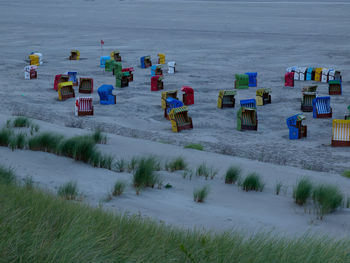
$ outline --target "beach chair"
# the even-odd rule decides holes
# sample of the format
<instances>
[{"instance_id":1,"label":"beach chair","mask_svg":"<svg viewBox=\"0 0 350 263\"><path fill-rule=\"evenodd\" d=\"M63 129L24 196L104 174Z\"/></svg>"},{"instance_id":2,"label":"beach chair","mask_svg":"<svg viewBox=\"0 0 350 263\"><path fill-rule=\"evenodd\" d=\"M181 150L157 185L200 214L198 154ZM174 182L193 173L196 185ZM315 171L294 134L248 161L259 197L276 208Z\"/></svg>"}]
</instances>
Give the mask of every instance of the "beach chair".
<instances>
[{"instance_id":1,"label":"beach chair","mask_svg":"<svg viewBox=\"0 0 350 263\"><path fill-rule=\"evenodd\" d=\"M256 100L254 99L248 99L244 100L240 100L240 105L241 107L250 108L256 108Z\"/></svg>"},{"instance_id":2,"label":"beach chair","mask_svg":"<svg viewBox=\"0 0 350 263\"><path fill-rule=\"evenodd\" d=\"M345 120L350 120L350 104L347 108L349 112L349 115L345 115Z\"/></svg>"},{"instance_id":3,"label":"beach chair","mask_svg":"<svg viewBox=\"0 0 350 263\"><path fill-rule=\"evenodd\" d=\"M91 78L80 78L79 89L79 93L83 93L92 94L93 92L93 79Z\"/></svg>"},{"instance_id":4,"label":"beach chair","mask_svg":"<svg viewBox=\"0 0 350 263\"><path fill-rule=\"evenodd\" d=\"M184 104L180 101L171 97L168 97L166 100L166 108L164 110L164 117L168 119L169 119L168 115L172 109L177 108L184 106Z\"/></svg>"},{"instance_id":5,"label":"beach chair","mask_svg":"<svg viewBox=\"0 0 350 263\"><path fill-rule=\"evenodd\" d=\"M36 52L31 52L30 55L34 55L33 57L35 61L35 64L32 64L38 66L43 64L43 57L42 53ZM31 57L29 56L30 61L32 59L30 59Z\"/></svg>"},{"instance_id":6,"label":"beach chair","mask_svg":"<svg viewBox=\"0 0 350 263\"><path fill-rule=\"evenodd\" d=\"M306 76L307 68L305 67L299 67L299 80L304 81L306 80Z\"/></svg>"},{"instance_id":7,"label":"beach chair","mask_svg":"<svg viewBox=\"0 0 350 263\"><path fill-rule=\"evenodd\" d=\"M33 79L37 79L37 66L35 65L28 65L30 66L25 66L24 69L24 79L28 80Z\"/></svg>"},{"instance_id":8,"label":"beach chair","mask_svg":"<svg viewBox=\"0 0 350 263\"><path fill-rule=\"evenodd\" d=\"M322 71L321 82L326 83L328 82L329 69L325 68L323 68Z\"/></svg>"},{"instance_id":9,"label":"beach chair","mask_svg":"<svg viewBox=\"0 0 350 263\"><path fill-rule=\"evenodd\" d=\"M58 84L62 82L68 82L69 80L69 76L65 74L58 74L60 75L56 75L54 81L54 90L56 90L57 92L58 88Z\"/></svg>"},{"instance_id":10,"label":"beach chair","mask_svg":"<svg viewBox=\"0 0 350 263\"><path fill-rule=\"evenodd\" d=\"M188 107L186 106L182 106L184 107L173 108L169 113L169 120L171 121L172 129L173 132L179 132L183 130L189 129L193 129L192 118L188 116Z\"/></svg>"},{"instance_id":11,"label":"beach chair","mask_svg":"<svg viewBox=\"0 0 350 263\"><path fill-rule=\"evenodd\" d=\"M105 105L117 104L116 103L116 95L113 95L112 91L114 90L113 85L108 85L104 84L98 88L98 92L100 99L100 104Z\"/></svg>"},{"instance_id":12,"label":"beach chair","mask_svg":"<svg viewBox=\"0 0 350 263\"><path fill-rule=\"evenodd\" d=\"M71 81L73 84L73 86L77 86L79 85L77 76L77 72L67 72L68 77L69 75L69 80L67 81Z\"/></svg>"},{"instance_id":13,"label":"beach chair","mask_svg":"<svg viewBox=\"0 0 350 263\"><path fill-rule=\"evenodd\" d=\"M332 116L332 109L330 105L330 97L328 96L324 96L326 97L316 97L313 101L313 118L331 118Z\"/></svg>"},{"instance_id":14,"label":"beach chair","mask_svg":"<svg viewBox=\"0 0 350 263\"><path fill-rule=\"evenodd\" d=\"M194 104L194 92L193 88L192 88L189 86L183 86L181 89L182 92L184 92L183 95L183 101L184 105L190 105Z\"/></svg>"},{"instance_id":15,"label":"beach chair","mask_svg":"<svg viewBox=\"0 0 350 263\"><path fill-rule=\"evenodd\" d=\"M129 76L128 77L129 82L132 82L133 80L133 74L134 68L132 67L128 67L130 68L126 68L122 69L122 72L128 72Z\"/></svg>"},{"instance_id":16,"label":"beach chair","mask_svg":"<svg viewBox=\"0 0 350 263\"><path fill-rule=\"evenodd\" d=\"M307 137L307 127L306 125L302 125L302 122L305 118L305 116L301 114L297 114L295 115L290 117L286 120L289 131L289 139L293 140L294 139L300 139L304 137Z\"/></svg>"},{"instance_id":17,"label":"beach chair","mask_svg":"<svg viewBox=\"0 0 350 263\"><path fill-rule=\"evenodd\" d=\"M257 118L256 108L240 107L240 108L237 113L237 130L241 131L248 130L257 130L258 121Z\"/></svg>"},{"instance_id":18,"label":"beach chair","mask_svg":"<svg viewBox=\"0 0 350 263\"><path fill-rule=\"evenodd\" d=\"M316 91L318 86L316 85L312 85L314 86L307 86L303 87L302 92L301 106L301 110L304 112L312 112L313 110L312 100L316 98Z\"/></svg>"},{"instance_id":19,"label":"beach chair","mask_svg":"<svg viewBox=\"0 0 350 263\"><path fill-rule=\"evenodd\" d=\"M80 60L80 52L77 50L71 50L71 54L69 58L69 60Z\"/></svg>"},{"instance_id":20,"label":"beach chair","mask_svg":"<svg viewBox=\"0 0 350 263\"><path fill-rule=\"evenodd\" d=\"M231 108L235 107L235 99L236 91L232 90L220 90L219 92L217 104L217 107L221 109L227 107Z\"/></svg>"},{"instance_id":21,"label":"beach chair","mask_svg":"<svg viewBox=\"0 0 350 263\"><path fill-rule=\"evenodd\" d=\"M292 72L288 72L286 73L285 74L285 82L284 86L287 87L294 87L294 74L296 73Z\"/></svg>"},{"instance_id":22,"label":"beach chair","mask_svg":"<svg viewBox=\"0 0 350 263\"><path fill-rule=\"evenodd\" d=\"M94 112L93 101L91 97L78 97L80 98L76 98L75 109L75 116L82 116L93 115Z\"/></svg>"},{"instance_id":23,"label":"beach chair","mask_svg":"<svg viewBox=\"0 0 350 263\"><path fill-rule=\"evenodd\" d=\"M66 100L67 99L75 97L75 91L74 93L73 83L69 81L67 82L62 82L58 84L58 92L59 100L62 101Z\"/></svg>"},{"instance_id":24,"label":"beach chair","mask_svg":"<svg viewBox=\"0 0 350 263\"><path fill-rule=\"evenodd\" d=\"M245 74L235 74L235 78L234 87L236 89L248 89L249 87L249 76Z\"/></svg>"},{"instance_id":25,"label":"beach chair","mask_svg":"<svg viewBox=\"0 0 350 263\"><path fill-rule=\"evenodd\" d=\"M342 84L340 80L331 80L328 82L329 88L328 87L329 93L329 95L341 95L342 93Z\"/></svg>"},{"instance_id":26,"label":"beach chair","mask_svg":"<svg viewBox=\"0 0 350 263\"><path fill-rule=\"evenodd\" d=\"M151 68L151 77L159 75L160 76L164 75L163 74L162 69L160 64L155 64L157 65L152 65Z\"/></svg>"},{"instance_id":27,"label":"beach chair","mask_svg":"<svg viewBox=\"0 0 350 263\"><path fill-rule=\"evenodd\" d=\"M120 63L121 62L117 62L112 59L109 59L105 61L105 71L108 72L113 72L114 67L118 64L116 63Z\"/></svg>"},{"instance_id":28,"label":"beach chair","mask_svg":"<svg viewBox=\"0 0 350 263\"><path fill-rule=\"evenodd\" d=\"M100 66L101 68L105 68L106 61L111 59L111 57L109 56L101 56L100 59Z\"/></svg>"},{"instance_id":29,"label":"beach chair","mask_svg":"<svg viewBox=\"0 0 350 263\"><path fill-rule=\"evenodd\" d=\"M39 66L40 64L40 59L38 55L36 54L31 54L30 56L29 54L30 65L34 65Z\"/></svg>"},{"instance_id":30,"label":"beach chair","mask_svg":"<svg viewBox=\"0 0 350 263\"><path fill-rule=\"evenodd\" d=\"M174 74L176 70L175 67L176 69L176 63L173 61L169 62L168 63L168 73L170 74Z\"/></svg>"},{"instance_id":31,"label":"beach chair","mask_svg":"<svg viewBox=\"0 0 350 263\"><path fill-rule=\"evenodd\" d=\"M161 94L161 105L162 109L165 109L167 107L166 103L166 99L170 97L175 99L178 100L180 100L177 97L177 90L173 90L171 91L163 91Z\"/></svg>"},{"instance_id":32,"label":"beach chair","mask_svg":"<svg viewBox=\"0 0 350 263\"><path fill-rule=\"evenodd\" d=\"M322 76L322 72L323 68L316 68L315 71L315 75L314 80L317 81L321 81Z\"/></svg>"},{"instance_id":33,"label":"beach chair","mask_svg":"<svg viewBox=\"0 0 350 263\"><path fill-rule=\"evenodd\" d=\"M294 72L294 80L299 80L300 72L300 68L299 67L295 67Z\"/></svg>"},{"instance_id":34,"label":"beach chair","mask_svg":"<svg viewBox=\"0 0 350 263\"><path fill-rule=\"evenodd\" d=\"M309 81L313 80L312 76L313 72L313 68L311 67L309 67L308 69L307 67L306 80Z\"/></svg>"},{"instance_id":35,"label":"beach chair","mask_svg":"<svg viewBox=\"0 0 350 263\"><path fill-rule=\"evenodd\" d=\"M329 75L328 79L331 80L342 80L341 73L340 71L332 69L329 70Z\"/></svg>"},{"instance_id":36,"label":"beach chair","mask_svg":"<svg viewBox=\"0 0 350 263\"><path fill-rule=\"evenodd\" d=\"M158 56L158 64L165 64L165 54L163 53L159 53L157 54Z\"/></svg>"},{"instance_id":37,"label":"beach chair","mask_svg":"<svg viewBox=\"0 0 350 263\"><path fill-rule=\"evenodd\" d=\"M263 88L261 89L256 90L256 103L258 106L262 106L267 104L271 104L271 97L270 92L272 92L268 89Z\"/></svg>"},{"instance_id":38,"label":"beach chair","mask_svg":"<svg viewBox=\"0 0 350 263\"><path fill-rule=\"evenodd\" d=\"M122 60L120 55L120 51L119 50L115 50L110 53L110 58L118 62L121 62Z\"/></svg>"},{"instance_id":39,"label":"beach chair","mask_svg":"<svg viewBox=\"0 0 350 263\"><path fill-rule=\"evenodd\" d=\"M248 86L251 87L257 87L257 72L248 72L244 74L248 75L249 83L248 81Z\"/></svg>"},{"instance_id":40,"label":"beach chair","mask_svg":"<svg viewBox=\"0 0 350 263\"><path fill-rule=\"evenodd\" d=\"M147 68L152 66L151 57L149 56L144 56L140 58L141 68Z\"/></svg>"},{"instance_id":41,"label":"beach chair","mask_svg":"<svg viewBox=\"0 0 350 263\"><path fill-rule=\"evenodd\" d=\"M163 81L163 77L159 76L155 76L151 77L151 91L158 91L164 89Z\"/></svg>"},{"instance_id":42,"label":"beach chair","mask_svg":"<svg viewBox=\"0 0 350 263\"><path fill-rule=\"evenodd\" d=\"M116 87L123 88L128 86L129 85L129 81L128 76L129 78L129 73L127 72L117 72L115 76L116 76Z\"/></svg>"},{"instance_id":43,"label":"beach chair","mask_svg":"<svg viewBox=\"0 0 350 263\"><path fill-rule=\"evenodd\" d=\"M124 71L123 71L122 67L122 63L120 62L114 61L114 59L112 65L111 63L113 75L116 75L117 72L126 72Z\"/></svg>"},{"instance_id":44,"label":"beach chair","mask_svg":"<svg viewBox=\"0 0 350 263\"><path fill-rule=\"evenodd\" d=\"M347 120L333 119L332 136L332 140L331 145L334 147L350 147L350 120Z\"/></svg>"}]
</instances>

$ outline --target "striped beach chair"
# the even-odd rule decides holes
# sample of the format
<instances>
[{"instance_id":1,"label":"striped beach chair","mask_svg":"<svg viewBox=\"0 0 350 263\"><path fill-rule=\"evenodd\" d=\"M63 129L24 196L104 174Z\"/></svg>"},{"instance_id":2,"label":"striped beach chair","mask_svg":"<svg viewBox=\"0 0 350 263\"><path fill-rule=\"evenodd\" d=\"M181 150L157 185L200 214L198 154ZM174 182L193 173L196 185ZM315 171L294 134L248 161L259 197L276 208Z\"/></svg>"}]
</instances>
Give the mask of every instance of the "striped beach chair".
<instances>
[{"instance_id":1,"label":"striped beach chair","mask_svg":"<svg viewBox=\"0 0 350 263\"><path fill-rule=\"evenodd\" d=\"M312 105L313 103L313 118L331 118L332 116L332 109L330 105L330 97L328 96L324 97L315 97L317 98L313 99Z\"/></svg>"},{"instance_id":2,"label":"striped beach chair","mask_svg":"<svg viewBox=\"0 0 350 263\"><path fill-rule=\"evenodd\" d=\"M235 77L234 88L237 89L248 89L249 87L249 76L245 74L236 74Z\"/></svg>"},{"instance_id":3,"label":"striped beach chair","mask_svg":"<svg viewBox=\"0 0 350 263\"><path fill-rule=\"evenodd\" d=\"M188 107L186 106L182 106L184 107L174 108L169 112L169 118L171 122L172 126L172 131L175 132L180 132L181 130L192 129L193 129L192 118L188 116Z\"/></svg>"},{"instance_id":4,"label":"striped beach chair","mask_svg":"<svg viewBox=\"0 0 350 263\"><path fill-rule=\"evenodd\" d=\"M78 97L80 98L76 98L75 109L75 114L76 116L80 116L93 115L94 109L93 105L93 101L91 97Z\"/></svg>"},{"instance_id":5,"label":"striped beach chair","mask_svg":"<svg viewBox=\"0 0 350 263\"><path fill-rule=\"evenodd\" d=\"M301 114L297 114L295 115L290 117L286 120L289 131L289 139L293 140L294 139L300 139L304 137L307 137L307 126L303 125L302 126L302 122L305 118L305 116Z\"/></svg>"},{"instance_id":6,"label":"striped beach chair","mask_svg":"<svg viewBox=\"0 0 350 263\"><path fill-rule=\"evenodd\" d=\"M74 93L73 83L70 81L66 82L62 82L58 84L58 92L59 100L62 101L66 100L67 99L75 97L75 91Z\"/></svg>"},{"instance_id":7,"label":"striped beach chair","mask_svg":"<svg viewBox=\"0 0 350 263\"><path fill-rule=\"evenodd\" d=\"M331 145L334 147L345 147L345 146L349 147L350 145L350 120L343 120L335 119L333 120L332 131L332 141Z\"/></svg>"},{"instance_id":8,"label":"striped beach chair","mask_svg":"<svg viewBox=\"0 0 350 263\"><path fill-rule=\"evenodd\" d=\"M316 97L316 92L303 92L302 94L301 107L301 111L306 112L312 112L313 110L313 101Z\"/></svg>"},{"instance_id":9,"label":"striped beach chair","mask_svg":"<svg viewBox=\"0 0 350 263\"><path fill-rule=\"evenodd\" d=\"M79 83L80 81L79 86L79 93L85 93L92 94L93 92L93 79L91 78L80 78Z\"/></svg>"},{"instance_id":10,"label":"striped beach chair","mask_svg":"<svg viewBox=\"0 0 350 263\"><path fill-rule=\"evenodd\" d=\"M257 74L258 76L257 72L248 72L244 74L248 75L249 81L248 85L250 86L248 87L257 87Z\"/></svg>"},{"instance_id":11,"label":"striped beach chair","mask_svg":"<svg viewBox=\"0 0 350 263\"><path fill-rule=\"evenodd\" d=\"M241 131L246 130L257 130L258 121L257 118L256 108L252 108L242 107L238 110L237 115L237 130Z\"/></svg>"},{"instance_id":12,"label":"striped beach chair","mask_svg":"<svg viewBox=\"0 0 350 263\"><path fill-rule=\"evenodd\" d=\"M254 99L248 99L244 100L240 100L240 105L241 107L250 108L256 108L256 100Z\"/></svg>"},{"instance_id":13,"label":"striped beach chair","mask_svg":"<svg viewBox=\"0 0 350 263\"><path fill-rule=\"evenodd\" d=\"M328 92L329 90L329 95L341 95L342 93L342 84L340 80L331 80L327 83L329 84Z\"/></svg>"},{"instance_id":14,"label":"striped beach chair","mask_svg":"<svg viewBox=\"0 0 350 263\"><path fill-rule=\"evenodd\" d=\"M220 90L219 92L217 104L217 107L221 109L227 107L235 107L235 99L236 91L232 90Z\"/></svg>"}]
</instances>

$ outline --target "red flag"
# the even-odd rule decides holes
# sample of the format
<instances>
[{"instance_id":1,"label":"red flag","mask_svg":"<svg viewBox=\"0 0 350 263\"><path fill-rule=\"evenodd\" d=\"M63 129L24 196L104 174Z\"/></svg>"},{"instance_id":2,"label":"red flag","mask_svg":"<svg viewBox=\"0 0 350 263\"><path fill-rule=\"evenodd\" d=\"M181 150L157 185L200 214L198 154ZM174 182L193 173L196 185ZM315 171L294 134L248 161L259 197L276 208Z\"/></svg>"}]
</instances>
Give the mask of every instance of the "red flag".
<instances>
[{"instance_id":1,"label":"red flag","mask_svg":"<svg viewBox=\"0 0 350 263\"><path fill-rule=\"evenodd\" d=\"M104 45L104 41L102 39L101 41L101 45Z\"/></svg>"}]
</instances>

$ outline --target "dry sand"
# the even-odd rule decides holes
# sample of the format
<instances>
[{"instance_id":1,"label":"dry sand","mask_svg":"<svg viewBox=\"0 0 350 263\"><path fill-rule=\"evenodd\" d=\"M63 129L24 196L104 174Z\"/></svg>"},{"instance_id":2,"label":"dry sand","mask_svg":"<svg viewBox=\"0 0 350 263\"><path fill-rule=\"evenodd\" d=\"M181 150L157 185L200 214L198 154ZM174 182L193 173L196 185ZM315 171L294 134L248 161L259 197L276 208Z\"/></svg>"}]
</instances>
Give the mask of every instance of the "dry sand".
<instances>
[{"instance_id":1,"label":"dry sand","mask_svg":"<svg viewBox=\"0 0 350 263\"><path fill-rule=\"evenodd\" d=\"M325 221L317 221L314 214L308 214L293 204L290 190L300 176L308 175L318 182L330 182L338 185L348 194L348 181L336 174L350 167L348 148L331 148L331 119L312 119L312 113L307 113L308 139L289 141L285 118L300 112L301 88L313 82L297 82L295 88L283 88L285 68L293 65L335 67L343 72L343 95L331 97L333 117L343 119L350 101L348 85L350 63L348 45L350 38L350 5L346 2L309 1L304 3L213 1L82 1L1 1L0 6L1 63L0 70L1 117L3 124L7 117L20 114L40 120L41 129L57 130L69 136L85 131L66 127L94 128L100 127L109 133L110 142L100 148L121 158L152 153L168 158L183 155L195 167L205 160L220 170L219 177L210 182L194 177L192 181L182 179L181 173L170 174L164 173L165 182L170 182L175 188L168 190L147 190L138 198L130 187L125 195L104 205L118 210L136 212L167 222L187 227L202 226L221 230L235 228L251 231L276 229L280 233L301 235L306 231L344 236L349 233L349 211L345 209L327 217ZM80 188L89 203L98 204L117 178L131 179L129 174L117 174L49 154L1 149L0 162L14 166L21 176L30 175L43 186L53 189L69 179L77 180ZM193 118L194 129L176 134L172 133L170 123L162 117L160 105L160 92L150 92L150 70L139 68L139 56L151 55L154 63L158 52L165 52L167 61L176 60L178 72L174 75L165 74L165 90L180 89L182 85L191 85L195 91L195 105L190 106L189 115ZM220 110L216 108L218 90L233 88L234 73L243 73L249 71L258 71L258 88L264 87L272 89L272 104L258 108L259 127L257 132L240 132L236 130L236 113L239 108ZM94 92L95 116L82 118L74 117L74 100L60 102L56 92L52 90L54 75L76 70L80 77L94 77ZM117 90L117 106L98 105L97 88L103 84L115 84L114 76L98 68L101 38L105 41L104 56L114 49L120 49L124 67L134 66L135 79L128 88ZM232 163L241 165L245 173L258 170L266 182L266 190L262 193L244 193L235 187L224 185L222 178L225 169ZM39 67L37 80L23 80L23 67L30 51L43 52L45 64ZM192 200L193 187L206 183L211 185L211 193L206 204L195 204ZM190 142L201 143L209 153L185 149L173 145L184 145ZM272 194L277 180L289 187L287 193L278 197ZM238 91L237 100L254 98L256 88ZM70 49L80 49L82 61L67 61ZM319 96L327 95L327 85L318 83Z\"/></svg>"}]
</instances>

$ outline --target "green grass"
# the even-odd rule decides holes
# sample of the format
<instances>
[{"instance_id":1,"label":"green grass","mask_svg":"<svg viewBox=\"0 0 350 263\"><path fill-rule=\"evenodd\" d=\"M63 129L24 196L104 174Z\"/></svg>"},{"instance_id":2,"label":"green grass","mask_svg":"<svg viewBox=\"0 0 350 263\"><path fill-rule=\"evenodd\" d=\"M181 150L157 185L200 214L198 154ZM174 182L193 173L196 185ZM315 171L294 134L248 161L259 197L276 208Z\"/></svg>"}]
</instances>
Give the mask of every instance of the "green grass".
<instances>
[{"instance_id":1,"label":"green grass","mask_svg":"<svg viewBox=\"0 0 350 263\"><path fill-rule=\"evenodd\" d=\"M103 134L101 130L99 129L97 129L91 136L95 143L102 144L106 144L107 142L107 136Z\"/></svg>"},{"instance_id":2,"label":"green grass","mask_svg":"<svg viewBox=\"0 0 350 263\"><path fill-rule=\"evenodd\" d=\"M122 158L120 159L118 159L115 164L115 168L117 172L123 172L127 169L127 165L128 165L126 160Z\"/></svg>"},{"instance_id":3,"label":"green grass","mask_svg":"<svg viewBox=\"0 0 350 263\"><path fill-rule=\"evenodd\" d=\"M241 169L239 167L235 166L230 166L227 171L225 177L225 184L235 184L236 182L239 178L241 174Z\"/></svg>"},{"instance_id":4,"label":"green grass","mask_svg":"<svg viewBox=\"0 0 350 263\"><path fill-rule=\"evenodd\" d=\"M300 180L294 188L293 192L293 196L295 200L295 202L299 205L304 205L311 196L313 187L312 183L308 178L304 178Z\"/></svg>"},{"instance_id":5,"label":"green grass","mask_svg":"<svg viewBox=\"0 0 350 263\"><path fill-rule=\"evenodd\" d=\"M140 190L146 187L150 187L154 188L155 184L159 183L159 176L154 172L156 171L158 167L157 159L153 157L143 157L138 160L137 168L135 170L133 176L133 184L136 190L136 193L139 194Z\"/></svg>"},{"instance_id":6,"label":"green grass","mask_svg":"<svg viewBox=\"0 0 350 263\"><path fill-rule=\"evenodd\" d=\"M117 181L114 185L112 193L113 196L120 196L124 191L126 187L126 183L123 181Z\"/></svg>"},{"instance_id":7,"label":"green grass","mask_svg":"<svg viewBox=\"0 0 350 263\"><path fill-rule=\"evenodd\" d=\"M9 129L5 128L4 128L0 130L0 146L3 146L8 147L11 141L13 135L13 131Z\"/></svg>"},{"instance_id":8,"label":"green grass","mask_svg":"<svg viewBox=\"0 0 350 263\"><path fill-rule=\"evenodd\" d=\"M183 147L186 148L198 150L202 150L200 151L204 150L204 148L201 144L197 144L191 143L193 144L188 144Z\"/></svg>"},{"instance_id":9,"label":"green grass","mask_svg":"<svg viewBox=\"0 0 350 263\"><path fill-rule=\"evenodd\" d=\"M30 150L37 151L41 151L53 153L58 154L60 144L64 137L61 135L53 133L47 132L45 132L32 137L28 140L28 146Z\"/></svg>"},{"instance_id":10,"label":"green grass","mask_svg":"<svg viewBox=\"0 0 350 263\"><path fill-rule=\"evenodd\" d=\"M196 170L196 174L197 176L201 176L205 177L206 181L207 180L209 176L212 179L216 176L218 172L215 168L211 166L212 167L207 166L205 162L204 162L198 166Z\"/></svg>"},{"instance_id":11,"label":"green grass","mask_svg":"<svg viewBox=\"0 0 350 263\"><path fill-rule=\"evenodd\" d=\"M13 124L12 122L13 127L30 127L31 123L31 122L28 118L20 116L21 117L17 117L13 120Z\"/></svg>"},{"instance_id":12,"label":"green grass","mask_svg":"<svg viewBox=\"0 0 350 263\"><path fill-rule=\"evenodd\" d=\"M209 193L209 188L208 186L204 186L199 188L194 189L193 194L193 198L195 202L199 202L200 203L204 202L207 197Z\"/></svg>"},{"instance_id":13,"label":"green grass","mask_svg":"<svg viewBox=\"0 0 350 263\"><path fill-rule=\"evenodd\" d=\"M77 197L78 193L77 186L76 182L73 182L71 181L64 184L59 187L57 192L58 196L66 200L75 200Z\"/></svg>"},{"instance_id":14,"label":"green grass","mask_svg":"<svg viewBox=\"0 0 350 263\"><path fill-rule=\"evenodd\" d=\"M278 195L280 194L281 190L281 189L283 185L281 182L277 182L275 186L275 194Z\"/></svg>"},{"instance_id":15,"label":"green grass","mask_svg":"<svg viewBox=\"0 0 350 263\"><path fill-rule=\"evenodd\" d=\"M350 170L345 170L342 174L343 177L350 178Z\"/></svg>"},{"instance_id":16,"label":"green grass","mask_svg":"<svg viewBox=\"0 0 350 263\"><path fill-rule=\"evenodd\" d=\"M324 215L333 212L338 208L342 206L342 203L344 198L342 193L337 186L329 185L322 184L317 186L313 189L312 197L313 199L319 207L319 212L321 219L322 219Z\"/></svg>"},{"instance_id":17,"label":"green grass","mask_svg":"<svg viewBox=\"0 0 350 263\"><path fill-rule=\"evenodd\" d=\"M166 164L168 170L172 172L173 172L177 170L185 170L187 168L187 164L183 157L179 156L172 161Z\"/></svg>"},{"instance_id":18,"label":"green grass","mask_svg":"<svg viewBox=\"0 0 350 263\"><path fill-rule=\"evenodd\" d=\"M128 162L127 167L127 169L129 173L134 172L136 168L139 161L139 158L138 157L134 157Z\"/></svg>"},{"instance_id":19,"label":"green grass","mask_svg":"<svg viewBox=\"0 0 350 263\"><path fill-rule=\"evenodd\" d=\"M27 142L26 137L26 133L23 133L21 132L13 136L12 137L10 141L10 147L12 150L19 149L24 149L26 146Z\"/></svg>"},{"instance_id":20,"label":"green grass","mask_svg":"<svg viewBox=\"0 0 350 263\"><path fill-rule=\"evenodd\" d=\"M336 241L325 237L314 238L309 236L293 239L281 238L271 234L244 235L237 232L217 233L209 233L202 231L182 230L163 224L159 224L146 218L129 215L119 215L114 212L107 212L100 208L92 208L80 203L68 202L37 189L28 190L24 187L0 183L0 198L1 202L0 211L0 254L1 262L22 262L31 263L42 262L53 263L64 262L68 263L85 262L148 262L211 263L228 262L247 263L258 262L291 263L302 262L313 263L326 262L339 263L350 262L349 240Z\"/></svg>"},{"instance_id":21,"label":"green grass","mask_svg":"<svg viewBox=\"0 0 350 263\"><path fill-rule=\"evenodd\" d=\"M242 189L246 191L263 191L264 187L264 183L262 181L260 177L257 173L249 173L242 183Z\"/></svg>"},{"instance_id":22,"label":"green grass","mask_svg":"<svg viewBox=\"0 0 350 263\"><path fill-rule=\"evenodd\" d=\"M0 184L12 184L16 182L16 177L13 171L14 170L10 168L6 168L2 166L0 166Z\"/></svg>"}]
</instances>

